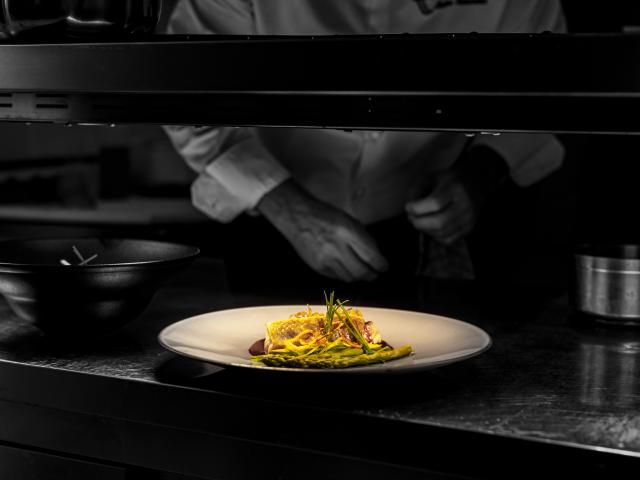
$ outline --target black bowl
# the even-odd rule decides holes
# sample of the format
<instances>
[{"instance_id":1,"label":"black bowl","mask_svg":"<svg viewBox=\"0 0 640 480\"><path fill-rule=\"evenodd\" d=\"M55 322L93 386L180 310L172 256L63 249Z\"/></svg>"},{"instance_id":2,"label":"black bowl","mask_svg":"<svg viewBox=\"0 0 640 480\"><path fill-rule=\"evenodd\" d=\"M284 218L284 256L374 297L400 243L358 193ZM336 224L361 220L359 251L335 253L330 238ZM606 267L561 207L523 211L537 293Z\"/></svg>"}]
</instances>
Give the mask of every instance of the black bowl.
<instances>
[{"instance_id":1,"label":"black bowl","mask_svg":"<svg viewBox=\"0 0 640 480\"><path fill-rule=\"evenodd\" d=\"M0 242L0 291L14 312L23 319L33 323L45 332L78 335L89 333L110 333L136 318L144 311L163 282L190 264L200 252L196 247L148 240L83 238L48 238L44 239L8 240ZM90 259L94 255L98 256L83 265L81 258Z\"/></svg>"}]
</instances>

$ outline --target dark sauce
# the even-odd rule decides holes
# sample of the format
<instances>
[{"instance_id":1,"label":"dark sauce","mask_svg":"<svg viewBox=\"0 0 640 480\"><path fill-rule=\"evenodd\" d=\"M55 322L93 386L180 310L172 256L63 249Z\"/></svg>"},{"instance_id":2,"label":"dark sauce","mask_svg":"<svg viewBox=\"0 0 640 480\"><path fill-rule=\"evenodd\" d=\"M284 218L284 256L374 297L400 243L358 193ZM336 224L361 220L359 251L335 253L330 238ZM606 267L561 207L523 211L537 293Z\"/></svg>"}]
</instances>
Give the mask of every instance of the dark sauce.
<instances>
[{"instance_id":1,"label":"dark sauce","mask_svg":"<svg viewBox=\"0 0 640 480\"><path fill-rule=\"evenodd\" d=\"M262 355L266 354L264 346L265 339L263 338L253 343L249 349L249 353L253 356L258 355Z\"/></svg>"}]
</instances>

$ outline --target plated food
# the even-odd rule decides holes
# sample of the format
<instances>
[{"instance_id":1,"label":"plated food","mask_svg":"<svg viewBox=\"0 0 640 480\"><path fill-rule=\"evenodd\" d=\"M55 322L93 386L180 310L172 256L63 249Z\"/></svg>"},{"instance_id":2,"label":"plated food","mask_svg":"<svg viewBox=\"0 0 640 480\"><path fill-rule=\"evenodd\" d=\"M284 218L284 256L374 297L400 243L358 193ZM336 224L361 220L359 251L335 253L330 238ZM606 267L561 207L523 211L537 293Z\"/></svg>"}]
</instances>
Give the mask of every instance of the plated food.
<instances>
[{"instance_id":1,"label":"plated food","mask_svg":"<svg viewBox=\"0 0 640 480\"><path fill-rule=\"evenodd\" d=\"M486 332L472 324L455 319L423 312L373 307L359 307L348 311L358 310L365 322L371 322L389 348L411 345L412 353L408 355L388 361L351 366L350 368L308 368L280 366L270 366L252 357L265 353L266 326L279 320L288 320L294 312L326 313L326 305L290 305L264 305L213 311L186 318L170 325L161 331L158 338L161 345L170 351L187 358L203 361L225 368L250 370L267 374L291 373L316 376L373 375L391 375L421 372L471 358L487 350L491 344L491 338ZM261 339L255 343L250 354L248 350L252 340Z\"/></svg>"},{"instance_id":2,"label":"plated food","mask_svg":"<svg viewBox=\"0 0 640 480\"><path fill-rule=\"evenodd\" d=\"M345 306L346 302L336 299L333 291L328 297L325 293L325 311L314 311L309 305L306 310L291 314L289 318L275 320L266 324L266 337L255 342L249 349L253 361L272 367L315 368L345 368L386 362L408 356L414 351L409 344L394 348L384 341L380 332L374 322L365 320L361 310Z\"/></svg>"}]
</instances>

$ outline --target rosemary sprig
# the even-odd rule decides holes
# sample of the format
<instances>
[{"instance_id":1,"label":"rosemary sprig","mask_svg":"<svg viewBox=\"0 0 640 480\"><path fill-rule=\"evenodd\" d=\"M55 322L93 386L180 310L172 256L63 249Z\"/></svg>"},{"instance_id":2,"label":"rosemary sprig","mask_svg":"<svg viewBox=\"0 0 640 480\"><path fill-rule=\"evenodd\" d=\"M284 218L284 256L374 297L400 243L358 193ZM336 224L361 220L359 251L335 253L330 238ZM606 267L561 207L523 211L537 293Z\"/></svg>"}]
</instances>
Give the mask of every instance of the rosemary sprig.
<instances>
[{"instance_id":1,"label":"rosemary sprig","mask_svg":"<svg viewBox=\"0 0 640 480\"><path fill-rule=\"evenodd\" d=\"M333 332L333 319L335 314L337 310L334 300L334 296L335 292L332 291L328 297L326 292L323 292L324 294L327 311L326 311L325 334L328 337L329 341Z\"/></svg>"},{"instance_id":2,"label":"rosemary sprig","mask_svg":"<svg viewBox=\"0 0 640 480\"><path fill-rule=\"evenodd\" d=\"M373 352L368 343L361 333L355 325L352 320L347 309L343 306L345 302L338 300L336 301L345 317L345 324L352 337L355 338L362 347L364 353L369 354Z\"/></svg>"}]
</instances>

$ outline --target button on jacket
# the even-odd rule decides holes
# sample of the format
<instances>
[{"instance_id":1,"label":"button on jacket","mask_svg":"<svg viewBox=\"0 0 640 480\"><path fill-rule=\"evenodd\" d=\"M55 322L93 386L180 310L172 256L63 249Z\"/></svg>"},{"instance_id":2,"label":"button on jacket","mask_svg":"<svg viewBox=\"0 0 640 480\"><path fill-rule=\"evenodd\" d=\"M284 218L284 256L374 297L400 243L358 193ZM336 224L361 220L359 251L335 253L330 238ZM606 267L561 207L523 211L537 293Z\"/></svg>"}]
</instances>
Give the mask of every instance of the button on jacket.
<instances>
[{"instance_id":1,"label":"button on jacket","mask_svg":"<svg viewBox=\"0 0 640 480\"><path fill-rule=\"evenodd\" d=\"M312 195L345 211L367 225L401 214L407 201L425 196L433 182L434 175L451 167L467 147L486 144L500 154L509 165L511 176L518 185L527 186L543 178L561 165L564 151L554 135L526 134L480 135L471 139L462 134L447 132L376 132L286 128L201 128L172 126L166 129L174 145L188 163L199 175L192 188L194 205L212 218L222 222L229 222L241 213L252 210L264 195L291 176ZM193 34L327 35L331 34L410 33L531 33L547 31L564 31L565 25L559 0L488 0L484 3L470 4L444 2L429 15L422 14L414 0L181 0L169 24L169 33ZM416 58L428 72L429 56L426 51L423 58ZM202 60L215 63L216 58Z\"/></svg>"}]
</instances>

